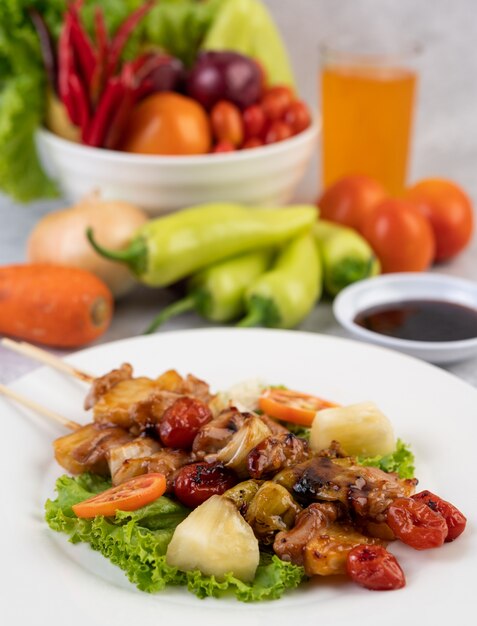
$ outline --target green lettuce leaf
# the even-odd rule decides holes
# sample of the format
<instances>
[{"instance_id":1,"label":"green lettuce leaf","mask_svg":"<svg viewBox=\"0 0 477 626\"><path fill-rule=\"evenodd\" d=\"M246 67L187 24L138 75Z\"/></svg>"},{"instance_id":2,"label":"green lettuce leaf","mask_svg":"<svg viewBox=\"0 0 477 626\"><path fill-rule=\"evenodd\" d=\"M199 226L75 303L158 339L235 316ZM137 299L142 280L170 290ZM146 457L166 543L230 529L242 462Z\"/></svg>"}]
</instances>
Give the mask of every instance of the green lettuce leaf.
<instances>
[{"instance_id":1,"label":"green lettuce leaf","mask_svg":"<svg viewBox=\"0 0 477 626\"><path fill-rule=\"evenodd\" d=\"M229 574L220 582L212 576L206 576L198 571L182 572L166 563L165 554L175 528L188 514L189 510L165 496L134 512L117 512L114 518L99 516L93 519L82 519L75 517L71 506L110 487L110 481L87 473L75 478L65 475L59 478L56 483L57 499L45 502L46 520L52 530L68 534L72 543L85 542L123 569L130 581L141 590L148 592L159 592L168 585L182 585L200 598L209 596L218 597L232 593L241 601L254 601L279 598L286 590L297 587L304 578L303 568L282 561L275 555L263 554L253 584L246 584Z\"/></svg>"},{"instance_id":2,"label":"green lettuce leaf","mask_svg":"<svg viewBox=\"0 0 477 626\"><path fill-rule=\"evenodd\" d=\"M396 449L392 454L382 456L368 457L361 457L357 460L360 464L379 468L386 472L395 472L402 478L413 478L415 471L414 461L415 461L414 455L407 444L405 444L402 440L398 439Z\"/></svg>"}]
</instances>

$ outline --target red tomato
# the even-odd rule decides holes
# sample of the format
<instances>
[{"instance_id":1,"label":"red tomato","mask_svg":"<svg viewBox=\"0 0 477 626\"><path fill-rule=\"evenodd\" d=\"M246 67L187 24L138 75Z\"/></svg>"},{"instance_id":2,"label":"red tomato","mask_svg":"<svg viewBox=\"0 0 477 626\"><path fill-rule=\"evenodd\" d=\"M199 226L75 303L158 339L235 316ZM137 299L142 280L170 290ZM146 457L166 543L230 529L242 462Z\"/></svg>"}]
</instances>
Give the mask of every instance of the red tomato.
<instances>
[{"instance_id":1,"label":"red tomato","mask_svg":"<svg viewBox=\"0 0 477 626\"><path fill-rule=\"evenodd\" d=\"M473 230L473 209L471 201L467 194L458 186L450 181L442 179L427 179L419 182L406 191L406 198L413 202L430 222L434 232L436 243L435 261L444 261L453 257L468 245L471 239Z\"/></svg>"},{"instance_id":2,"label":"red tomato","mask_svg":"<svg viewBox=\"0 0 477 626\"><path fill-rule=\"evenodd\" d=\"M209 120L205 111L195 100L172 92L154 93L141 101L133 110L119 148L128 152L147 154L182 155L202 154L209 151L211 143Z\"/></svg>"},{"instance_id":3,"label":"red tomato","mask_svg":"<svg viewBox=\"0 0 477 626\"><path fill-rule=\"evenodd\" d=\"M237 151L234 145L229 141L225 140L221 141L220 141L216 144L215 145L212 150L213 153L224 153Z\"/></svg>"},{"instance_id":4,"label":"red tomato","mask_svg":"<svg viewBox=\"0 0 477 626\"><path fill-rule=\"evenodd\" d=\"M218 463L209 464L204 462L183 466L179 471L174 482L174 492L179 501L190 508L195 508L204 502L213 495L220 495L235 485L239 481L233 471Z\"/></svg>"},{"instance_id":5,"label":"red tomato","mask_svg":"<svg viewBox=\"0 0 477 626\"><path fill-rule=\"evenodd\" d=\"M384 273L395 272L422 271L428 268L434 259L435 247L434 236L430 224L414 206L406 201L394 199L388 199L377 205L367 216L362 223L361 232L374 250L380 261Z\"/></svg>"},{"instance_id":6,"label":"red tomato","mask_svg":"<svg viewBox=\"0 0 477 626\"><path fill-rule=\"evenodd\" d=\"M268 415L276 419L310 427L315 416L316 412L324 408L333 407L337 405L326 400L312 395L286 389L270 388L265 391L263 395L259 398L259 408Z\"/></svg>"},{"instance_id":7,"label":"red tomato","mask_svg":"<svg viewBox=\"0 0 477 626\"><path fill-rule=\"evenodd\" d=\"M421 550L438 547L442 545L447 537L448 531L447 525L443 516L433 510L425 504L409 498L398 498L388 508L386 521L396 537L406 544L417 550Z\"/></svg>"},{"instance_id":8,"label":"red tomato","mask_svg":"<svg viewBox=\"0 0 477 626\"><path fill-rule=\"evenodd\" d=\"M382 546L377 546L361 544L352 549L348 554L347 559L347 572L354 582L370 590L392 590L401 588L405 586L405 576L395 557Z\"/></svg>"},{"instance_id":9,"label":"red tomato","mask_svg":"<svg viewBox=\"0 0 477 626\"><path fill-rule=\"evenodd\" d=\"M251 138L245 141L242 147L244 149L249 149L259 147L264 145L262 140L257 137L251 137Z\"/></svg>"},{"instance_id":10,"label":"red tomato","mask_svg":"<svg viewBox=\"0 0 477 626\"><path fill-rule=\"evenodd\" d=\"M466 517L454 506L450 503L442 499L429 491L426 490L412 496L413 500L424 503L432 510L442 515L446 523L448 531L445 542L451 542L457 538L464 530L466 526Z\"/></svg>"},{"instance_id":11,"label":"red tomato","mask_svg":"<svg viewBox=\"0 0 477 626\"><path fill-rule=\"evenodd\" d=\"M107 490L82 502L72 506L72 510L78 517L85 518L92 518L99 515L110 516L115 515L117 510L128 511L136 510L148 504L162 496L166 489L166 480L163 474L155 473L151 473L136 477L122 484Z\"/></svg>"},{"instance_id":12,"label":"red tomato","mask_svg":"<svg viewBox=\"0 0 477 626\"><path fill-rule=\"evenodd\" d=\"M271 123L266 132L265 137L265 143L268 144L279 142L286 139L290 138L293 134L291 129L288 125L280 121L276 121Z\"/></svg>"},{"instance_id":13,"label":"red tomato","mask_svg":"<svg viewBox=\"0 0 477 626\"><path fill-rule=\"evenodd\" d=\"M246 139L262 137L265 129L266 121L265 115L263 110L260 106L255 104L248 107L244 110L242 115L244 131L244 135Z\"/></svg>"},{"instance_id":14,"label":"red tomato","mask_svg":"<svg viewBox=\"0 0 477 626\"><path fill-rule=\"evenodd\" d=\"M262 98L261 105L267 119L274 121L281 120L285 114L286 111L295 98L294 94L290 87L286 86L274 86L267 90Z\"/></svg>"},{"instance_id":15,"label":"red tomato","mask_svg":"<svg viewBox=\"0 0 477 626\"><path fill-rule=\"evenodd\" d=\"M210 113L210 117L212 130L214 136L218 142L228 141L236 147L242 144L244 136L244 131L241 113L237 106L230 102L222 100L214 105Z\"/></svg>"},{"instance_id":16,"label":"red tomato","mask_svg":"<svg viewBox=\"0 0 477 626\"><path fill-rule=\"evenodd\" d=\"M291 103L284 113L283 121L289 125L292 130L293 134L297 134L303 131L310 126L311 120L311 116L308 108L305 102L298 100Z\"/></svg>"},{"instance_id":17,"label":"red tomato","mask_svg":"<svg viewBox=\"0 0 477 626\"><path fill-rule=\"evenodd\" d=\"M212 417L209 407L204 403L197 399L189 397L182 397L177 400L165 411L162 419L157 428L162 444L167 447L183 449L190 449L194 439L199 429L209 421Z\"/></svg>"},{"instance_id":18,"label":"red tomato","mask_svg":"<svg viewBox=\"0 0 477 626\"><path fill-rule=\"evenodd\" d=\"M387 193L384 187L372 178L361 175L353 175L342 178L325 189L317 204L320 209L320 216L325 219L345 225L360 231L362 223L375 206L387 197Z\"/></svg>"}]
</instances>

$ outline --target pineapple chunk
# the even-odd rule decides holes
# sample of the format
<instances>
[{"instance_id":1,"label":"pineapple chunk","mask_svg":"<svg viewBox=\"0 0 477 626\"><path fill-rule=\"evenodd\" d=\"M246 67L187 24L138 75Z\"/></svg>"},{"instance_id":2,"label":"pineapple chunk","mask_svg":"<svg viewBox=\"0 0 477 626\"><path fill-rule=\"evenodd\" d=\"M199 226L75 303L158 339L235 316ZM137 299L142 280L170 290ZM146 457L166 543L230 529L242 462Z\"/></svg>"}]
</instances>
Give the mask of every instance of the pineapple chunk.
<instances>
[{"instance_id":1,"label":"pineapple chunk","mask_svg":"<svg viewBox=\"0 0 477 626\"><path fill-rule=\"evenodd\" d=\"M312 425L310 439L310 444L313 451L317 452L330 446L333 440L338 441L345 452L351 456L372 456L389 454L395 450L396 444L392 426L389 420L378 408L373 402L365 402L347 406L324 409L317 412Z\"/></svg>"},{"instance_id":2,"label":"pineapple chunk","mask_svg":"<svg viewBox=\"0 0 477 626\"><path fill-rule=\"evenodd\" d=\"M226 573L231 573L237 578L245 582L252 582L259 563L259 545L251 527L243 518L231 501L219 495L214 495L190 513L188 517L178 525L169 544L166 555L166 562L182 571L200 570L203 574L215 576L217 580L222 581Z\"/></svg>"}]
</instances>

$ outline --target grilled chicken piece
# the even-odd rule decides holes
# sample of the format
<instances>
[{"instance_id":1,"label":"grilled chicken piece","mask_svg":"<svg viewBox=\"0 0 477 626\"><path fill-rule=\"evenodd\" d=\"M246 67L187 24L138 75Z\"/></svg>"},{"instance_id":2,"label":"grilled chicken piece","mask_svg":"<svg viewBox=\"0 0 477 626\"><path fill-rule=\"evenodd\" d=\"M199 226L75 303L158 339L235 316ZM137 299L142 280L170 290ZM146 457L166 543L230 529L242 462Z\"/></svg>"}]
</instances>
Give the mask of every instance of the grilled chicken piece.
<instances>
[{"instance_id":1,"label":"grilled chicken piece","mask_svg":"<svg viewBox=\"0 0 477 626\"><path fill-rule=\"evenodd\" d=\"M260 419L268 426L272 434L272 435L279 436L283 434L288 434L290 431L284 426L272 418L267 415L263 414L259 415Z\"/></svg>"},{"instance_id":2,"label":"grilled chicken piece","mask_svg":"<svg viewBox=\"0 0 477 626\"><path fill-rule=\"evenodd\" d=\"M93 382L89 392L85 398L84 405L85 410L91 409L99 400L102 396L118 383L125 380L129 380L132 378L133 370L132 366L127 363L123 363L118 369L114 369L103 376L96 378Z\"/></svg>"},{"instance_id":3,"label":"grilled chicken piece","mask_svg":"<svg viewBox=\"0 0 477 626\"><path fill-rule=\"evenodd\" d=\"M88 471L105 476L109 475L108 459L110 450L117 446L121 446L131 441L132 437L128 432L119 427L106 427L93 423L82 427L67 435L56 439L53 443L55 457L60 465L73 474L78 474Z\"/></svg>"},{"instance_id":4,"label":"grilled chicken piece","mask_svg":"<svg viewBox=\"0 0 477 626\"><path fill-rule=\"evenodd\" d=\"M185 395L195 397L206 403L211 399L208 385L190 374L184 379L174 369L166 372L155 380L143 377L121 380L111 387L102 395L94 406L94 419L97 423L120 426L127 429L133 429L134 434L139 434L160 421L165 410L179 398Z\"/></svg>"},{"instance_id":5,"label":"grilled chicken piece","mask_svg":"<svg viewBox=\"0 0 477 626\"><path fill-rule=\"evenodd\" d=\"M108 461L110 471L113 485L119 484L116 478L116 474L121 468L123 464L126 460L142 458L147 457L159 451L161 448L160 444L155 440L149 437L139 437L127 443L117 446L110 450Z\"/></svg>"},{"instance_id":6,"label":"grilled chicken piece","mask_svg":"<svg viewBox=\"0 0 477 626\"><path fill-rule=\"evenodd\" d=\"M297 515L295 527L288 531L279 532L276 536L273 547L275 552L281 559L304 567L306 575L310 576L319 575L323 576L346 573L346 562L349 551L356 546L362 544L381 544L381 541L364 536L354 529L351 525L337 521L341 514L340 504L327 502L311 504L308 508Z\"/></svg>"},{"instance_id":7,"label":"grilled chicken piece","mask_svg":"<svg viewBox=\"0 0 477 626\"><path fill-rule=\"evenodd\" d=\"M127 459L115 473L115 484L120 484L134 477L145 474L157 472L162 474L166 477L167 485L167 492L171 492L176 474L179 469L192 461L191 455L187 452L180 450L176 450L165 448L149 456L141 458Z\"/></svg>"},{"instance_id":8,"label":"grilled chicken piece","mask_svg":"<svg viewBox=\"0 0 477 626\"><path fill-rule=\"evenodd\" d=\"M195 456L199 460L206 460L209 462L215 460L215 456L221 449L227 445L234 435L242 426L246 418L246 414L243 414L233 407L224 410L215 418L210 421L201 428L194 439L192 450Z\"/></svg>"},{"instance_id":9,"label":"grilled chicken piece","mask_svg":"<svg viewBox=\"0 0 477 626\"><path fill-rule=\"evenodd\" d=\"M391 502L399 497L408 497L412 494L417 483L416 479L401 479L395 474L388 474L377 468L354 465L351 458L337 459L332 459L325 457L315 457L308 461L284 470L276 476L273 480L289 489L298 501L305 504L318 501L339 501L351 512L377 522L384 522L384 513Z\"/></svg>"},{"instance_id":10,"label":"grilled chicken piece","mask_svg":"<svg viewBox=\"0 0 477 626\"><path fill-rule=\"evenodd\" d=\"M297 437L289 432L275 436L268 437L260 443L249 453L247 461L249 475L255 479L267 478L272 476L281 470L303 462L309 459L311 455L308 443L304 440Z\"/></svg>"}]
</instances>

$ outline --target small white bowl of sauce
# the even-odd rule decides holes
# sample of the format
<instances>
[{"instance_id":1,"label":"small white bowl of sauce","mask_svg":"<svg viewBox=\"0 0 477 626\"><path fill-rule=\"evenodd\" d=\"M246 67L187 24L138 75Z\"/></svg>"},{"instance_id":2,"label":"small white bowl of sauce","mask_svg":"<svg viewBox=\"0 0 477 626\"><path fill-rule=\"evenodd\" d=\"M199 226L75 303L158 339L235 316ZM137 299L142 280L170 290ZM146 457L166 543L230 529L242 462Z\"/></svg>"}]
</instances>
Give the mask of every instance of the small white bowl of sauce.
<instances>
[{"instance_id":1,"label":"small white bowl of sauce","mask_svg":"<svg viewBox=\"0 0 477 626\"><path fill-rule=\"evenodd\" d=\"M336 298L333 305L333 311L338 323L356 338L397 350L432 363L440 364L460 361L477 355L477 283L441 274L425 273L400 273L379 276L361 281L346 288Z\"/></svg>"}]
</instances>

